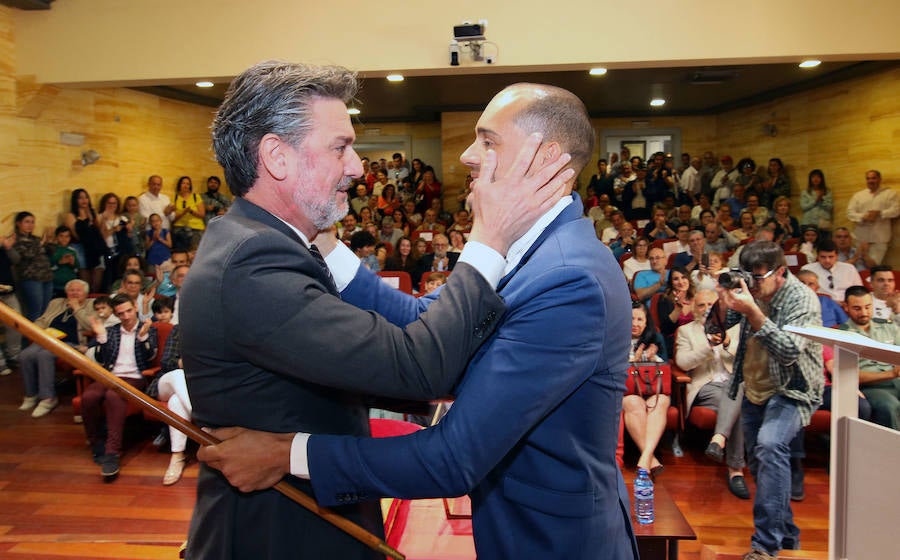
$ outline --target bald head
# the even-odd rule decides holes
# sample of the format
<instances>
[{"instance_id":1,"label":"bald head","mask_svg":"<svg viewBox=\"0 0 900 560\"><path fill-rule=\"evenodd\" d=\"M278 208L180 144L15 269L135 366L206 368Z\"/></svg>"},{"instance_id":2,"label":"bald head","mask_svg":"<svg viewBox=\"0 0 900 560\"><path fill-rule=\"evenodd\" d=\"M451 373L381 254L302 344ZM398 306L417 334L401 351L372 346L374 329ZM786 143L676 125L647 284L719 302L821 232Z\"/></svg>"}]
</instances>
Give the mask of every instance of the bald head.
<instances>
[{"instance_id":1,"label":"bald head","mask_svg":"<svg viewBox=\"0 0 900 560\"><path fill-rule=\"evenodd\" d=\"M545 142L557 142L564 153L569 153L572 158L570 167L579 173L591 159L594 145L594 132L585 105L576 95L564 89L551 85L527 83L517 83L506 88L496 95L494 100L521 101L521 106L513 118L515 125L527 134L538 132L542 134Z\"/></svg>"}]
</instances>

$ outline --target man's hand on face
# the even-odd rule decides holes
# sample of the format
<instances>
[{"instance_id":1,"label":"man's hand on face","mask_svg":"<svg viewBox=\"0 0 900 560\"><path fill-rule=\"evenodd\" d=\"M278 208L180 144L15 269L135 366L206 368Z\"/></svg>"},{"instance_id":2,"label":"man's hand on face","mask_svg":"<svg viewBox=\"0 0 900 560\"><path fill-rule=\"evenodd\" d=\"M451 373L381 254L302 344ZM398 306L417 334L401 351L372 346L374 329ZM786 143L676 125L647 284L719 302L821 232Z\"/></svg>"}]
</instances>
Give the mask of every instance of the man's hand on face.
<instances>
[{"instance_id":1,"label":"man's hand on face","mask_svg":"<svg viewBox=\"0 0 900 560\"><path fill-rule=\"evenodd\" d=\"M208 433L220 440L218 444L200 447L197 454L199 460L220 471L231 484L243 492L248 492L270 488L290 472L290 449L294 434L286 434L263 432L234 427L215 429L203 428Z\"/></svg>"},{"instance_id":2,"label":"man's hand on face","mask_svg":"<svg viewBox=\"0 0 900 560\"><path fill-rule=\"evenodd\" d=\"M562 168L571 160L570 154L559 154L548 161L538 162L535 158L542 143L542 134L534 133L527 138L513 164L503 177L494 177L498 159L494 150L489 150L481 163L479 176L472 184L471 202L474 221L469 239L483 243L505 256L510 245L530 229L537 219L557 203L565 190L565 184L575 176L575 170Z\"/></svg>"}]
</instances>

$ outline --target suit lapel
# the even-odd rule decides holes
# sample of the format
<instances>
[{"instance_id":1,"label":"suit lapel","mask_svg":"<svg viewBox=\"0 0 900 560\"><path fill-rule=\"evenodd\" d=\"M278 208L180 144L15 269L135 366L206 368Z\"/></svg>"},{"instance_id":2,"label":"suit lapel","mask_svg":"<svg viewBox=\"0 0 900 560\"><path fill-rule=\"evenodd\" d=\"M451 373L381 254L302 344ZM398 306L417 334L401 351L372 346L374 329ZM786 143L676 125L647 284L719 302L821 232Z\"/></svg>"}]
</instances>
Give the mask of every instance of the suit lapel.
<instances>
[{"instance_id":1,"label":"suit lapel","mask_svg":"<svg viewBox=\"0 0 900 560\"><path fill-rule=\"evenodd\" d=\"M583 209L580 198L576 193L573 193L573 202L564 208L562 212L545 228L541 234L529 248L514 268L501 279L497 287L498 294L509 282L513 277L529 260L534 253L542 244L545 240L564 224L579 218Z\"/></svg>"},{"instance_id":2,"label":"suit lapel","mask_svg":"<svg viewBox=\"0 0 900 560\"><path fill-rule=\"evenodd\" d=\"M314 264L318 279L328 292L337 297L340 297L334 286L334 281L328 277L308 248L302 240L292 228L288 226L282 221L264 209L242 198L236 198L232 206L232 210L237 214L264 224L282 233L302 246L304 251Z\"/></svg>"}]
</instances>

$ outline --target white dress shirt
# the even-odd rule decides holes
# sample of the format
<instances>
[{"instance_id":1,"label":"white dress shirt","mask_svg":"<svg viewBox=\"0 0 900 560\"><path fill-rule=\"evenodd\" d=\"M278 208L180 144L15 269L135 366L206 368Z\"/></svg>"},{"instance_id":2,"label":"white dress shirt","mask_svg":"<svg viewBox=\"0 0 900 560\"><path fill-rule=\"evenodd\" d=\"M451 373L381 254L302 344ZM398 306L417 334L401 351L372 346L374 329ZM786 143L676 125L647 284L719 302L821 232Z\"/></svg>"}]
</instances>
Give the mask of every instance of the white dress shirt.
<instances>
[{"instance_id":1,"label":"white dress shirt","mask_svg":"<svg viewBox=\"0 0 900 560\"><path fill-rule=\"evenodd\" d=\"M854 194L848 203L847 214L848 219L855 223L854 235L858 241L877 243L890 243L892 231L891 219L900 216L900 202L896 191L882 186L874 194L867 188ZM871 222L862 221L864 215L871 210L879 210L881 218Z\"/></svg>"},{"instance_id":2,"label":"white dress shirt","mask_svg":"<svg viewBox=\"0 0 900 560\"><path fill-rule=\"evenodd\" d=\"M563 210L567 206L573 202L572 196L565 196L537 220L527 232L510 245L505 260L498 252L484 244L474 241L467 242L457 262L466 262L478 270L490 285L496 286L503 277L514 269L541 234ZM338 290L342 291L354 278L360 264L359 258L340 242L335 249L325 259L335 281ZM309 480L307 445L310 434L299 432L294 436L291 447L290 468L291 474ZM305 236L298 232L305 241Z\"/></svg>"},{"instance_id":3,"label":"white dress shirt","mask_svg":"<svg viewBox=\"0 0 900 560\"><path fill-rule=\"evenodd\" d=\"M844 302L845 290L849 287L856 285L862 285L862 280L858 272L854 266L847 263L840 262L836 262L830 270L826 270L821 264L816 262L803 265L802 270L808 270L814 272L817 276L819 283L819 291L828 294L831 298L837 302Z\"/></svg>"}]
</instances>

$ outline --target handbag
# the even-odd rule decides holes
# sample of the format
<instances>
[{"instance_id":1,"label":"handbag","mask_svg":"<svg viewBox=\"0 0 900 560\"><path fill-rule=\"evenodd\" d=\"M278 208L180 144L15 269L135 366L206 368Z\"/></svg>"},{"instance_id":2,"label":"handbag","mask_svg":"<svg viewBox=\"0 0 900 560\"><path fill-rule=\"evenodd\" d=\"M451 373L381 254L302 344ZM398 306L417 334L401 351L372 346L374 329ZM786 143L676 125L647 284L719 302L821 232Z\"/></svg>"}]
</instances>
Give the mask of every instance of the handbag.
<instances>
[{"instance_id":1,"label":"handbag","mask_svg":"<svg viewBox=\"0 0 900 560\"><path fill-rule=\"evenodd\" d=\"M664 362L633 362L629 365L625 395L637 395L643 398L658 394L671 395L672 380L670 364Z\"/></svg>"}]
</instances>

